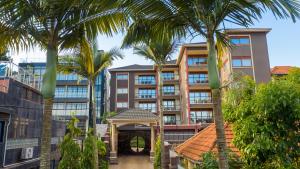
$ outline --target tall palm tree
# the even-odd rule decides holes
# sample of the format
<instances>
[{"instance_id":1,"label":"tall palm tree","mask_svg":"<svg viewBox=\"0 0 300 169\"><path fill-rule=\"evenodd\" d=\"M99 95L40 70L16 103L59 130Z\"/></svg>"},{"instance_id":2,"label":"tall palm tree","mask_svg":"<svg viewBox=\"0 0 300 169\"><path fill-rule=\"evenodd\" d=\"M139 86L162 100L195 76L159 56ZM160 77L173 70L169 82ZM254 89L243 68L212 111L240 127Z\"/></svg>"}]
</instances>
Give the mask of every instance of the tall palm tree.
<instances>
[{"instance_id":1,"label":"tall palm tree","mask_svg":"<svg viewBox=\"0 0 300 169\"><path fill-rule=\"evenodd\" d=\"M222 27L225 22L229 22L240 26L247 27L253 23L253 20L258 20L263 12L270 10L276 16L280 18L287 18L291 17L294 22L300 15L300 6L299 1L295 0L288 1L276 0L257 0L253 1L245 0L156 0L158 1L145 0L141 3L129 3L131 12L144 11L137 18L133 24L128 28L128 35L134 35L134 37L126 35L124 44L125 46L140 41L145 37L151 37L154 39L159 39L167 37L181 37L189 34L193 36L199 35L206 38L208 53L208 63L209 85L212 90L214 106L214 116L216 127L219 164L219 168L228 168L228 162L226 154L226 142L225 138L223 117L221 107L221 86L218 67L216 60L222 56L224 48L230 45Z\"/></svg>"},{"instance_id":2,"label":"tall palm tree","mask_svg":"<svg viewBox=\"0 0 300 169\"><path fill-rule=\"evenodd\" d=\"M124 27L127 23L127 19L124 11L120 9L117 0L102 0L100 1L94 0L13 0L0 0L0 48L11 48L16 50L27 49L35 45L39 45L42 49L46 50L47 63L45 73L43 77L42 94L44 98L44 107L42 131L41 142L41 150L40 165L41 169L50 169L51 139L51 130L52 110L53 100L56 84L57 55L59 51L66 47L70 47L76 40L77 31L86 30L88 38L95 38L98 33L102 34L111 35Z\"/></svg>"},{"instance_id":3,"label":"tall palm tree","mask_svg":"<svg viewBox=\"0 0 300 169\"><path fill-rule=\"evenodd\" d=\"M164 130L163 109L163 101L162 96L163 80L162 73L163 65L165 65L168 60L171 59L171 56L174 52L176 50L177 44L175 41L165 39L161 41L152 41L150 40L143 44L142 45L138 45L134 47L134 53L154 62L156 66L157 70L157 75L158 85L157 90L158 88L158 94L157 96L159 101L158 102L159 113L160 123L159 122L160 128L161 150L161 167L165 166L165 162L164 157L165 157L164 144Z\"/></svg>"},{"instance_id":4,"label":"tall palm tree","mask_svg":"<svg viewBox=\"0 0 300 169\"><path fill-rule=\"evenodd\" d=\"M86 38L82 38L82 41L79 43L78 50L75 50L76 52L74 56L69 56L60 58L60 62L58 65L58 71L66 73L75 73L80 76L87 79L89 88L89 128L92 128L93 134L95 138L97 138L96 121L95 96L95 83L98 76L104 69L110 66L115 59L119 58L123 58L122 54L116 47L107 52L97 51L97 43L93 42L93 47ZM98 156L97 141L94 144L94 156L95 167L98 166Z\"/></svg>"}]
</instances>

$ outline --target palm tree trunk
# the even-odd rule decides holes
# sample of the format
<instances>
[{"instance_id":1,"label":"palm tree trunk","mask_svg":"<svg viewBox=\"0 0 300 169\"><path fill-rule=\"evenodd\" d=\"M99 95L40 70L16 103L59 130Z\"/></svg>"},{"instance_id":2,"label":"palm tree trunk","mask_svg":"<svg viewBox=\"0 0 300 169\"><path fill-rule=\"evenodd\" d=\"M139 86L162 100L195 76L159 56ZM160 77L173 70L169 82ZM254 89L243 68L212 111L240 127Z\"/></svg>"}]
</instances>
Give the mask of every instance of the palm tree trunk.
<instances>
[{"instance_id":1,"label":"palm tree trunk","mask_svg":"<svg viewBox=\"0 0 300 169\"><path fill-rule=\"evenodd\" d=\"M94 84L95 84L93 80L90 80L90 84L91 92L90 90L91 95L90 93L92 100L91 98L90 103L92 110L92 122L93 132L93 136L95 137L94 146L93 144L94 148L94 169L98 169L99 167L98 151L97 144L97 139L98 141L97 134L96 121L96 117L95 100L95 95Z\"/></svg>"},{"instance_id":2,"label":"palm tree trunk","mask_svg":"<svg viewBox=\"0 0 300 169\"><path fill-rule=\"evenodd\" d=\"M159 110L160 126L160 131L161 147L161 168L164 169L165 167L165 156L164 139L164 128L163 111L163 107L162 90L163 86L162 73L162 69L161 65L158 65L158 91L159 105L158 103Z\"/></svg>"},{"instance_id":3,"label":"palm tree trunk","mask_svg":"<svg viewBox=\"0 0 300 169\"><path fill-rule=\"evenodd\" d=\"M52 113L53 101L56 85L56 81L57 59L57 49L54 44L49 44L47 50L47 61L45 74L43 75L42 94L44 98L44 105L42 127L41 145L40 166L41 169L50 169L51 144L51 140L52 134L51 136L52 122Z\"/></svg>"},{"instance_id":4,"label":"palm tree trunk","mask_svg":"<svg viewBox=\"0 0 300 169\"><path fill-rule=\"evenodd\" d=\"M93 102L92 104L93 99L93 95L92 90L93 90L92 83L91 81L87 82L89 83L89 111L88 118L89 116L88 122L88 126L89 128L93 128L93 117L92 119L93 115Z\"/></svg>"},{"instance_id":5,"label":"palm tree trunk","mask_svg":"<svg viewBox=\"0 0 300 169\"><path fill-rule=\"evenodd\" d=\"M213 36L213 34L209 33L208 34L207 42L208 54L208 70L209 84L212 90L213 104L214 115L214 119L216 127L217 142L218 156L219 159L218 164L220 169L227 169L229 168L227 156L226 152L227 148L226 145L226 141L224 127L224 122L221 107L221 95L220 82L218 69L217 64L217 58L215 46L215 42Z\"/></svg>"}]
</instances>

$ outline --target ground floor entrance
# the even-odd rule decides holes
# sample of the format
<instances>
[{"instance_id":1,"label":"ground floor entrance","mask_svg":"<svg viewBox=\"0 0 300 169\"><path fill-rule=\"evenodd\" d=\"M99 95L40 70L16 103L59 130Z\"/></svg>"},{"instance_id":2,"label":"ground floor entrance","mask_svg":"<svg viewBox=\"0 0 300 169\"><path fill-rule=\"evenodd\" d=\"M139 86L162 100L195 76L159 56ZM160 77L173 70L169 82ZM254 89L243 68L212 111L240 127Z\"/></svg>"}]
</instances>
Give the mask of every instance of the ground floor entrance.
<instances>
[{"instance_id":1,"label":"ground floor entrance","mask_svg":"<svg viewBox=\"0 0 300 169\"><path fill-rule=\"evenodd\" d=\"M110 125L110 164L119 164L119 156L135 156L148 157L149 160L152 160L154 156L155 138L155 127L158 121L158 117L154 114L146 110L136 109L131 109L121 112L115 116L108 118Z\"/></svg>"},{"instance_id":2,"label":"ground floor entrance","mask_svg":"<svg viewBox=\"0 0 300 169\"><path fill-rule=\"evenodd\" d=\"M120 155L118 159L118 164L112 165L109 166L109 169L153 169L153 163L150 161L149 156L145 155Z\"/></svg>"}]
</instances>

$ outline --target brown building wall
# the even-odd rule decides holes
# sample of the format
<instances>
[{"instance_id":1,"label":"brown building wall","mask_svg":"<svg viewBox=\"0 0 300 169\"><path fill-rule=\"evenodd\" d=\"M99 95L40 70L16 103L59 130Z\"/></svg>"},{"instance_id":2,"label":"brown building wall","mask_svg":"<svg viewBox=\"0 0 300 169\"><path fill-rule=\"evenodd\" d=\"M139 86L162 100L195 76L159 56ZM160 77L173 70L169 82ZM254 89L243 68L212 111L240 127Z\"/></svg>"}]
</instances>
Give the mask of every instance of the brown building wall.
<instances>
[{"instance_id":1,"label":"brown building wall","mask_svg":"<svg viewBox=\"0 0 300 169\"><path fill-rule=\"evenodd\" d=\"M179 70L180 86L181 98L182 116L182 122L186 124L187 123L188 123L189 104L189 100L188 91L189 90L188 85L188 81L187 76L188 78L188 74L187 59L186 52L185 50L181 62L179 63L180 67Z\"/></svg>"}]
</instances>

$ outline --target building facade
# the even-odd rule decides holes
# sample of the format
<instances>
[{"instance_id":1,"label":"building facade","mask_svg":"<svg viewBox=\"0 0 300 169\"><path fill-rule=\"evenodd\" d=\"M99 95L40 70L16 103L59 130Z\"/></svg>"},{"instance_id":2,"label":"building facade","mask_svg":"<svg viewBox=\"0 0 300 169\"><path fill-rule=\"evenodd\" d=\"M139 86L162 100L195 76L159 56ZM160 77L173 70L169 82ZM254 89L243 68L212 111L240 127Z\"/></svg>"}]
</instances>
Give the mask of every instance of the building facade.
<instances>
[{"instance_id":1,"label":"building facade","mask_svg":"<svg viewBox=\"0 0 300 169\"><path fill-rule=\"evenodd\" d=\"M64 121L70 120L72 116L74 116L79 119L78 127L85 131L87 130L88 123L89 101L89 92L88 83L86 79L80 77L74 73L69 74L57 73L57 83L55 91L55 95L53 107L53 119ZM106 76L105 78L106 70L103 70L99 75L96 80L95 87L96 107L97 117L97 122L100 123L100 119L105 111L105 101L104 96ZM30 73L34 74L34 82L38 89L40 90L42 86L42 77L45 72L46 63L21 63L18 65Z\"/></svg>"},{"instance_id":2,"label":"building facade","mask_svg":"<svg viewBox=\"0 0 300 169\"><path fill-rule=\"evenodd\" d=\"M14 74L13 78L5 76L0 76L0 168L33 169L39 169L40 141L42 128L43 106L43 99L41 93L36 89L26 84L22 83L19 77L24 76L19 74L18 75ZM63 122L52 120L51 156L51 168L57 167L60 157L57 148L60 141L62 140L65 133L66 127Z\"/></svg>"},{"instance_id":3,"label":"building facade","mask_svg":"<svg viewBox=\"0 0 300 169\"><path fill-rule=\"evenodd\" d=\"M211 90L208 83L207 50L206 43L193 43L182 45L177 59L168 62L163 68L163 105L164 121L166 125L190 125L202 123L213 123L213 107ZM224 55L221 59L222 65L220 72L221 80L223 85L230 85L236 76L245 75L251 76L257 83L267 82L271 79L269 60L266 35L271 29L230 29L232 30L225 30L233 46L225 50ZM110 111L120 112L125 109L141 108L153 112L158 112L157 104L158 100L157 95L157 73L155 65L130 65L128 66L111 69L109 71L111 75L110 88Z\"/></svg>"}]
</instances>

